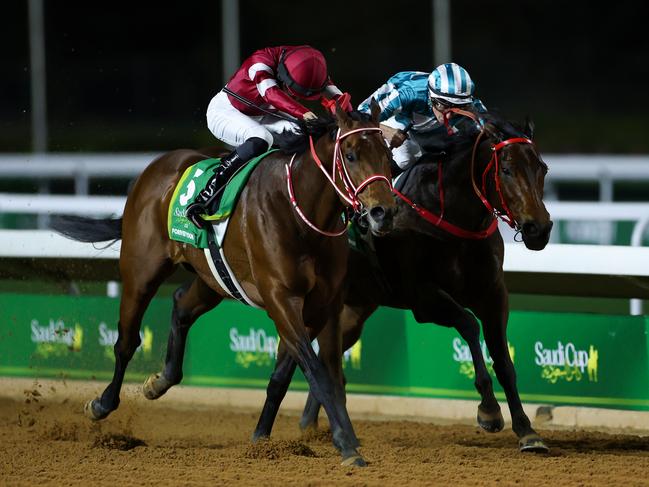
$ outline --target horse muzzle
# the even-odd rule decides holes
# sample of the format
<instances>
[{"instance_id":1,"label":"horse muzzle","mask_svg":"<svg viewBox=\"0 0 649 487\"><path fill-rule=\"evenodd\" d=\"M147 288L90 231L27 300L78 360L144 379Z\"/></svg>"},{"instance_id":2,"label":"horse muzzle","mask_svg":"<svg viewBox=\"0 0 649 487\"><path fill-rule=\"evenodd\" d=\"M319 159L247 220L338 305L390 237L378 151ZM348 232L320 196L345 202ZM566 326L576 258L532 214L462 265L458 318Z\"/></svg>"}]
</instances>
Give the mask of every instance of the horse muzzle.
<instances>
[{"instance_id":1,"label":"horse muzzle","mask_svg":"<svg viewBox=\"0 0 649 487\"><path fill-rule=\"evenodd\" d=\"M390 208L386 208L380 205L376 205L369 209L363 218L368 224L370 229L375 236L381 236L390 232L393 227L393 218L396 211L396 207Z\"/></svg>"},{"instance_id":2,"label":"horse muzzle","mask_svg":"<svg viewBox=\"0 0 649 487\"><path fill-rule=\"evenodd\" d=\"M549 240L553 223L550 219L545 223L541 223L534 221L527 221L522 224L521 230L523 241L528 249L538 251L544 249Z\"/></svg>"}]
</instances>

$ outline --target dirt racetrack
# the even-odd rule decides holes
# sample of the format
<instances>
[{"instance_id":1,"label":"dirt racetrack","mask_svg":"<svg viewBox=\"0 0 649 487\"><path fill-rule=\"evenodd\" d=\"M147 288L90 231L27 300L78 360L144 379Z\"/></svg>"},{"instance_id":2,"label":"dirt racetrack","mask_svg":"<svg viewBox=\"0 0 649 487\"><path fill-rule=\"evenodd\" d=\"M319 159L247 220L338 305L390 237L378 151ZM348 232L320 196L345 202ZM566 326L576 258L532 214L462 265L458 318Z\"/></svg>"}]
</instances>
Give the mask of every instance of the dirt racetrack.
<instances>
[{"instance_id":1,"label":"dirt racetrack","mask_svg":"<svg viewBox=\"0 0 649 487\"><path fill-rule=\"evenodd\" d=\"M82 402L72 393L76 383L59 384L35 382L21 392L21 397L0 395L0 485L230 485L392 485L415 484L438 485L607 485L649 485L649 437L579 431L541 431L552 450L548 455L520 454L516 448L516 439L509 428L498 434L489 434L472 425L448 425L402 421L355 420L356 431L363 445L361 450L369 465L365 468L343 467L325 432L301 437L295 415L280 415L271 441L251 446L250 437L257 420L257 411L195 406L163 400L152 403L123 394L120 409L103 422L93 424L82 415Z\"/></svg>"}]
</instances>

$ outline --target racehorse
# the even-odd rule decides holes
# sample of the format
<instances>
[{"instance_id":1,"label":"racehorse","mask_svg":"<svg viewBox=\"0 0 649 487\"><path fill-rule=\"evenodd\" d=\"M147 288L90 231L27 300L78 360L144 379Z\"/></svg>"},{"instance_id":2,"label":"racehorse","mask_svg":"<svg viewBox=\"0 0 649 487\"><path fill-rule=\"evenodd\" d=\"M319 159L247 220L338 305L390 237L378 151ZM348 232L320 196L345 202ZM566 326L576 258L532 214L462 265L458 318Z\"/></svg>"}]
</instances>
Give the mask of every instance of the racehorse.
<instances>
[{"instance_id":1,"label":"racehorse","mask_svg":"<svg viewBox=\"0 0 649 487\"><path fill-rule=\"evenodd\" d=\"M310 342L333 314L338 314L342 306L342 284L347 265L348 245L341 215L347 206L366 211L373 231L380 235L390 230L396 203L391 192L389 151L378 125L378 106L373 103L371 120L358 114L351 117L338 108L335 118L303 127L313 137L300 137L301 152L292 156L282 151L271 153L253 171L231 217L223 247L226 258L245 292L256 305L265 309L275 324L281 339L278 355L282 367L276 368L268 386L268 402L280 401L287 389L281 387L284 376L292 376L297 364L302 370L318 400L322 402L331 422L335 446L340 450L344 464L365 465L356 447L355 435L344 403L336 392L336 385L315 354ZM91 419L102 419L119 406L119 395L126 368L140 342L139 332L144 311L161 284L180 264L197 274L193 281L175 292L170 333L164 371L147 379L143 391L150 400L159 397L182 379L182 363L188 330L198 317L217 306L227 295L214 278L202 250L169 239L167 232L167 213L174 189L185 169L207 157L193 150L179 150L165 154L150 164L138 178L127 199L122 218L101 220L66 217L55 222L54 229L73 239L90 242L123 239L119 263L123 287L120 305L119 336L114 348L115 366L113 379L101 396L88 402L84 410Z\"/></svg>"},{"instance_id":2,"label":"racehorse","mask_svg":"<svg viewBox=\"0 0 649 487\"><path fill-rule=\"evenodd\" d=\"M523 240L529 249L542 250L548 242L552 223L542 201L544 180L547 168L532 140L533 126L528 122L522 131L492 114L483 114L485 124L474 143L475 132L461 135L445 157L427 157L401 176L402 197L394 231L388 236L371 239L375 251L373 264L369 254L353 251L349 259L345 305L339 318L343 341L327 341L328 334L319 338L321 359L340 375L340 352L349 348L359 339L364 323L380 305L412 310L417 321L455 328L470 347L475 371L475 386L481 397L477 415L478 425L490 432L502 431L504 422L480 348L480 321L497 378L504 390L512 417L512 427L518 437L521 451L548 451L547 446L533 428L522 407L516 384L515 370L509 352L506 331L508 316L508 294L504 281L503 265L504 251L503 240L495 224L493 208L522 233ZM300 423L303 429L317 426L318 401L310 394ZM427 140L419 140L425 149Z\"/></svg>"}]
</instances>

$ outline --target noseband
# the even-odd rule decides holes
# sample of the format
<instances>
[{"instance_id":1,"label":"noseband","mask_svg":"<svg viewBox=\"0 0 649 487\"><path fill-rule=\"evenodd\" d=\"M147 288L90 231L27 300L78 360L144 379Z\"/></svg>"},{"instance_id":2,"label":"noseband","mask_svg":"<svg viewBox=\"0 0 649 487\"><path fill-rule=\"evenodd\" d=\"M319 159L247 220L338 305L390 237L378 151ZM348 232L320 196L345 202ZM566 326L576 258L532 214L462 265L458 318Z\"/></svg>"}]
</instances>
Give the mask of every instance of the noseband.
<instances>
[{"instance_id":1,"label":"noseband","mask_svg":"<svg viewBox=\"0 0 649 487\"><path fill-rule=\"evenodd\" d=\"M331 175L327 171L316 152L313 137L309 136L311 154L316 164L343 201L352 208L354 212L359 212L364 207L358 195L369 185L378 181L384 181L392 189L390 178L380 174L370 176L357 185L353 182L341 150L341 141L352 134L375 131L382 132L379 127L366 127L348 131L342 135L339 127L337 131L334 148ZM311 228L320 234L332 237L340 236L347 231L347 213L344 214L344 228L339 232L328 232L320 229L316 226L305 216L296 199L293 187L292 176L292 168L296 155L295 153L286 165L287 183L289 197L294 209L305 223ZM340 189L336 183L336 177L340 178L344 187L344 191Z\"/></svg>"}]
</instances>

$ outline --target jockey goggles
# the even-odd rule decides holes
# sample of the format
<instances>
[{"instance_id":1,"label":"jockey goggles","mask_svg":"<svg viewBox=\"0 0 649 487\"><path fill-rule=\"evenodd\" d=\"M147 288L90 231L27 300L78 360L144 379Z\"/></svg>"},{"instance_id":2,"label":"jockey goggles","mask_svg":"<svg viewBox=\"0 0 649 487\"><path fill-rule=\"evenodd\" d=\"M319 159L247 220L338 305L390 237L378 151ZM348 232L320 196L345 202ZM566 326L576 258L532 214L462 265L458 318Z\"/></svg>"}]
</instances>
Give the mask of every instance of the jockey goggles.
<instances>
[{"instance_id":1,"label":"jockey goggles","mask_svg":"<svg viewBox=\"0 0 649 487\"><path fill-rule=\"evenodd\" d=\"M457 106L449 101L434 97L431 97L431 105L439 111L444 111Z\"/></svg>"},{"instance_id":2,"label":"jockey goggles","mask_svg":"<svg viewBox=\"0 0 649 487\"><path fill-rule=\"evenodd\" d=\"M306 99L313 99L319 96L328 84L329 79L326 77L323 83L320 87L307 87L303 86L293 79L284 61L287 55L286 50L282 50L279 61L277 71L277 78L292 92ZM293 51L288 54L291 54L296 51Z\"/></svg>"}]
</instances>

